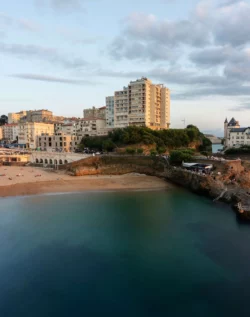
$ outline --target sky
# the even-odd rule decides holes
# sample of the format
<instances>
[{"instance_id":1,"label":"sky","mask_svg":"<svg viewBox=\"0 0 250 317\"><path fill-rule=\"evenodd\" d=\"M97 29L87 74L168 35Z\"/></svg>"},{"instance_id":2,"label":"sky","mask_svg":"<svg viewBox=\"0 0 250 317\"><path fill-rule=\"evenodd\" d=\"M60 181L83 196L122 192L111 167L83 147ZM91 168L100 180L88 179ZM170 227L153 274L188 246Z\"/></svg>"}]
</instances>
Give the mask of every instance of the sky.
<instances>
[{"instance_id":1,"label":"sky","mask_svg":"<svg viewBox=\"0 0 250 317\"><path fill-rule=\"evenodd\" d=\"M93 106L100 107L105 105L105 97L113 94L114 90L120 90L131 81L144 76L156 83L162 83L171 90L171 128L181 128L188 124L195 124L204 132L222 135L224 119L234 117L240 121L241 126L250 126L250 0L128 0L124 1L104 0L7 0L0 3L0 114L32 109L50 109L57 115L82 117L82 110Z\"/></svg>"}]
</instances>

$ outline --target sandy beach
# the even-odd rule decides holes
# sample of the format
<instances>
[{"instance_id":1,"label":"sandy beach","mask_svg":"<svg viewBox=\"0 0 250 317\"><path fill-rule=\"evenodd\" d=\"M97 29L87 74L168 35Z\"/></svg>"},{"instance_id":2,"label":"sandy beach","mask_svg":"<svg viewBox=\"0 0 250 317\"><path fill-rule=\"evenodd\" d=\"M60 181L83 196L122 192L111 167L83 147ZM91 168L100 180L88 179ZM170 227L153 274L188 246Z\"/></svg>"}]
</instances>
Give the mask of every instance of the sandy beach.
<instances>
[{"instance_id":1,"label":"sandy beach","mask_svg":"<svg viewBox=\"0 0 250 317\"><path fill-rule=\"evenodd\" d=\"M30 195L63 192L77 192L91 190L122 190L151 189L153 190L170 188L171 185L163 180L156 177L136 174L130 174L115 176L102 175L96 176L89 176L75 177L67 175L62 172L55 172L39 168L27 167L12 167L0 166L0 197Z\"/></svg>"}]
</instances>

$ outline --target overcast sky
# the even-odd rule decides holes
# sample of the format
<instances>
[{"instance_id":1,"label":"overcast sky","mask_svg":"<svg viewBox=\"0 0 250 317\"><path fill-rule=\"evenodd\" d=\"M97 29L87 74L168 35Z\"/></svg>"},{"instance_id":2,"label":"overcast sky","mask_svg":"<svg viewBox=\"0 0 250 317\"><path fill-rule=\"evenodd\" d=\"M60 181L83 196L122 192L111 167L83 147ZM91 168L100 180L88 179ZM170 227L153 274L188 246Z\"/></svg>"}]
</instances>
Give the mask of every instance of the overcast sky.
<instances>
[{"instance_id":1,"label":"overcast sky","mask_svg":"<svg viewBox=\"0 0 250 317\"><path fill-rule=\"evenodd\" d=\"M156 83L162 83L171 89L171 123L173 128L183 127L183 118L189 124L196 124L200 129L221 134L225 117L235 117L244 126L250 126L250 1L224 0L128 0L124 1L104 0L7 0L0 3L0 114L28 109L48 108L58 115L73 116L82 116L82 108L105 105L105 96L112 95L114 90L119 90L131 80L146 76Z\"/></svg>"}]
</instances>

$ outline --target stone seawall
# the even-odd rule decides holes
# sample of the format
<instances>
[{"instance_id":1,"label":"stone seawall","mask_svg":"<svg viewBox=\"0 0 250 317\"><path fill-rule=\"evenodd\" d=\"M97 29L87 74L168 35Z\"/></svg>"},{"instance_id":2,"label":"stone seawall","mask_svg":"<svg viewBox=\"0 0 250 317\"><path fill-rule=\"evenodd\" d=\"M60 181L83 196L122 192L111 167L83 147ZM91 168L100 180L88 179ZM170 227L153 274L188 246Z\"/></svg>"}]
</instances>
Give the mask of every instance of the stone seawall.
<instances>
[{"instance_id":1,"label":"stone seawall","mask_svg":"<svg viewBox=\"0 0 250 317\"><path fill-rule=\"evenodd\" d=\"M179 168L170 167L165 170L166 175L166 179L172 182L188 189L196 193L208 196L212 198L216 198L221 195L221 194L226 188L224 184L219 180L214 179L214 178L209 176L205 176L195 173Z\"/></svg>"}]
</instances>

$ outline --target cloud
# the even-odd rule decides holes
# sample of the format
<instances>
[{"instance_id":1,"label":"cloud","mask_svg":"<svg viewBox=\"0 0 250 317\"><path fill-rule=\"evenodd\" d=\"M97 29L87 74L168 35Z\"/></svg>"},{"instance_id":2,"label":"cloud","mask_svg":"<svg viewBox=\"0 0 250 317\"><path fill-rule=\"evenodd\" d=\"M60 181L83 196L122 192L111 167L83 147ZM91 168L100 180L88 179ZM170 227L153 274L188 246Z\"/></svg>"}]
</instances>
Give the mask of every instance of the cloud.
<instances>
[{"instance_id":1,"label":"cloud","mask_svg":"<svg viewBox=\"0 0 250 317\"><path fill-rule=\"evenodd\" d=\"M0 30L3 29L8 29L12 28L20 30L18 29L21 29L27 31L36 32L40 31L40 26L36 23L30 20L24 19L23 18L17 19L10 16L2 12L0 12Z\"/></svg>"},{"instance_id":2,"label":"cloud","mask_svg":"<svg viewBox=\"0 0 250 317\"><path fill-rule=\"evenodd\" d=\"M37 24L31 21L24 19L19 19L18 22L19 26L26 30L33 32L37 32L40 31L40 26Z\"/></svg>"},{"instance_id":3,"label":"cloud","mask_svg":"<svg viewBox=\"0 0 250 317\"><path fill-rule=\"evenodd\" d=\"M85 11L84 6L83 6L88 0L35 0L36 4L41 7L49 7L58 12L69 12L76 11L80 12Z\"/></svg>"},{"instance_id":4,"label":"cloud","mask_svg":"<svg viewBox=\"0 0 250 317\"><path fill-rule=\"evenodd\" d=\"M22 79L40 81L56 83L59 83L75 85L93 85L97 84L90 81L84 80L79 80L64 78L50 76L34 74L14 74L8 76L11 77Z\"/></svg>"},{"instance_id":5,"label":"cloud","mask_svg":"<svg viewBox=\"0 0 250 317\"><path fill-rule=\"evenodd\" d=\"M0 41L0 53L12 55L19 58L25 58L30 60L31 58L39 61L43 61L54 65L58 65L64 68L69 69L76 69L80 70L89 64L83 59L78 57L66 57L57 51L57 49L55 48L46 47L34 45L8 44L2 43Z\"/></svg>"},{"instance_id":6,"label":"cloud","mask_svg":"<svg viewBox=\"0 0 250 317\"><path fill-rule=\"evenodd\" d=\"M228 109L228 110L233 111L240 111L238 112L243 111L249 111L250 109L250 102L244 102L246 103L242 103L238 106L235 106Z\"/></svg>"},{"instance_id":7,"label":"cloud","mask_svg":"<svg viewBox=\"0 0 250 317\"><path fill-rule=\"evenodd\" d=\"M216 50L211 47L237 47L241 49L243 45L250 43L250 18L250 4L244 1L229 1L219 3L214 0L204 0L199 2L194 11L187 20L160 20L153 14L134 13L130 15L122 21L122 29L109 46L109 52L112 57L122 59L122 58L143 60L166 61L173 61L173 55L176 62L191 49L203 48L210 49L211 58L220 62L226 57L227 53L224 48L224 56L215 56Z\"/></svg>"},{"instance_id":8,"label":"cloud","mask_svg":"<svg viewBox=\"0 0 250 317\"><path fill-rule=\"evenodd\" d=\"M210 43L209 32L199 22L195 23L189 20L173 21L164 20L160 21L155 16L150 14L148 15L140 13L134 13L130 15L123 21L124 27L120 35L117 36L112 43L110 51L111 55L116 58L148 59L155 60L162 60L170 58L174 55L173 49L175 49L182 45L188 45L197 47L201 47Z\"/></svg>"},{"instance_id":9,"label":"cloud","mask_svg":"<svg viewBox=\"0 0 250 317\"><path fill-rule=\"evenodd\" d=\"M86 36L79 34L79 30L76 30L64 28L61 28L57 30L58 34L59 34L68 41L73 44L87 45L94 44L102 37L98 36Z\"/></svg>"}]
</instances>

